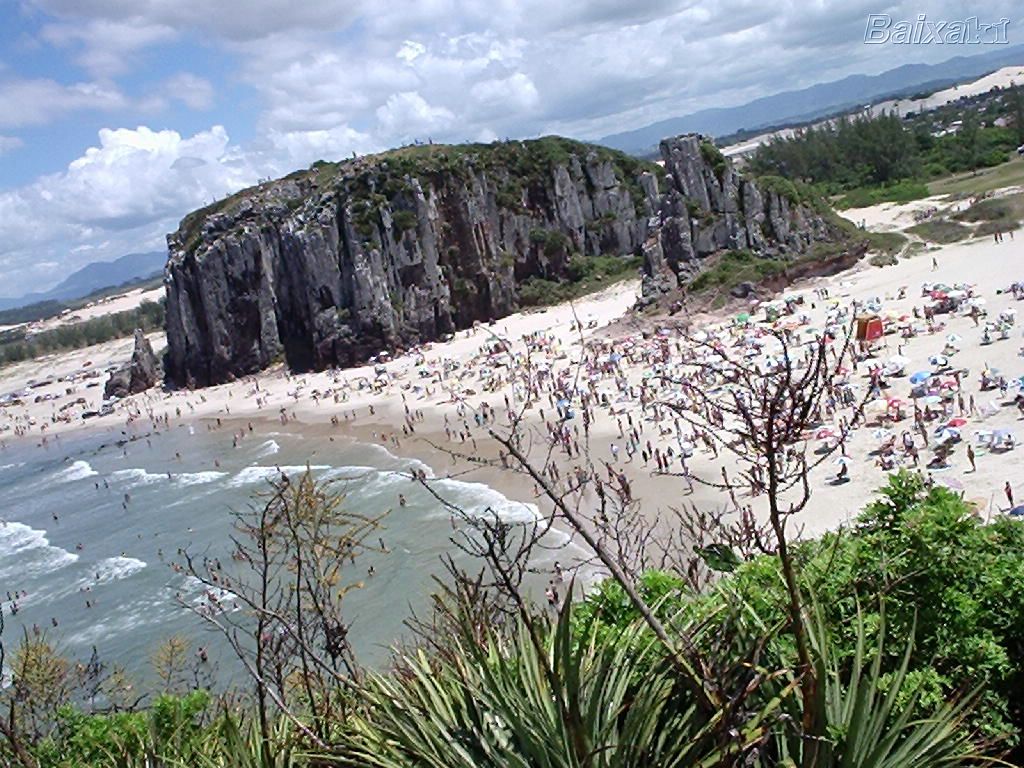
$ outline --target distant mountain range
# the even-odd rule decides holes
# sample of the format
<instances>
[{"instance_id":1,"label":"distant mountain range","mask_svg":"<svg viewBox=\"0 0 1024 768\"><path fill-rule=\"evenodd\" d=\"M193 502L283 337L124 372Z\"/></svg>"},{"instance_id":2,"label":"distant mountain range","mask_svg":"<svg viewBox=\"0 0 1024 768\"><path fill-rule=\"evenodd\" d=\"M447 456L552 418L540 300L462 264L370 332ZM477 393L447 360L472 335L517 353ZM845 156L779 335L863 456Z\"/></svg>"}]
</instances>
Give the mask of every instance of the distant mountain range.
<instances>
[{"instance_id":1,"label":"distant mountain range","mask_svg":"<svg viewBox=\"0 0 1024 768\"><path fill-rule=\"evenodd\" d=\"M98 290L152 277L162 272L167 259L167 254L164 250L159 252L131 253L109 262L93 262L73 273L55 287L45 292L30 293L16 298L0 298L0 310L22 307L44 301L68 301L86 296Z\"/></svg>"},{"instance_id":2,"label":"distant mountain range","mask_svg":"<svg viewBox=\"0 0 1024 768\"><path fill-rule=\"evenodd\" d=\"M685 116L670 118L633 130L600 138L597 143L634 154L643 155L654 152L662 138L689 132L697 132L712 136L723 136L742 130L751 130L807 121L890 97L901 97L940 89L969 78L975 78L1005 66L1024 64L1024 45L1016 45L978 55L956 57L938 64L908 64L873 76L852 75L837 81L819 84L804 89L779 93L735 107L705 109Z\"/></svg>"}]
</instances>

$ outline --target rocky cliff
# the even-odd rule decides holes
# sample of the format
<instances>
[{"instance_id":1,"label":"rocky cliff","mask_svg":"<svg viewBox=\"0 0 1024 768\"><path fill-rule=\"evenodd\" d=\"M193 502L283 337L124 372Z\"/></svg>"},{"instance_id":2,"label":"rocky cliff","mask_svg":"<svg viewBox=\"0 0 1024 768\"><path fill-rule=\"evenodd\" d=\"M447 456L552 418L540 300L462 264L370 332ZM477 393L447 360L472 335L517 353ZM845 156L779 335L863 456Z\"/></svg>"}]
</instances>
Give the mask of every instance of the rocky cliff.
<instances>
[{"instance_id":1,"label":"rocky cliff","mask_svg":"<svg viewBox=\"0 0 1024 768\"><path fill-rule=\"evenodd\" d=\"M123 397L142 392L158 384L163 376L160 363L154 352L150 343L141 329L136 329L134 333L134 346L131 360L111 373L104 387L104 398Z\"/></svg>"},{"instance_id":2,"label":"rocky cliff","mask_svg":"<svg viewBox=\"0 0 1024 768\"><path fill-rule=\"evenodd\" d=\"M673 288L697 272L703 259L723 249L749 249L768 258L803 252L816 239L829 237L828 225L790 197L743 179L700 137L688 136L663 142L664 168L607 149L556 138L486 145L418 146L334 164L325 163L240 193L187 217L169 240L170 257L166 269L168 347L166 376L175 385L199 386L227 381L283 360L298 371L359 363L381 350L401 348L516 311L519 287L525 280L568 280L574 259L605 255L644 255L645 289L649 296Z\"/></svg>"},{"instance_id":3,"label":"rocky cliff","mask_svg":"<svg viewBox=\"0 0 1024 768\"><path fill-rule=\"evenodd\" d=\"M801 203L796 188L782 179L746 180L712 144L698 135L692 134L662 141L660 147L669 182L660 202L658 223L644 249L644 295L647 300L685 284L707 266L709 258L725 251L748 251L760 257L785 260L809 254L816 243L841 241L847 237L845 232L808 205Z\"/></svg>"}]
</instances>

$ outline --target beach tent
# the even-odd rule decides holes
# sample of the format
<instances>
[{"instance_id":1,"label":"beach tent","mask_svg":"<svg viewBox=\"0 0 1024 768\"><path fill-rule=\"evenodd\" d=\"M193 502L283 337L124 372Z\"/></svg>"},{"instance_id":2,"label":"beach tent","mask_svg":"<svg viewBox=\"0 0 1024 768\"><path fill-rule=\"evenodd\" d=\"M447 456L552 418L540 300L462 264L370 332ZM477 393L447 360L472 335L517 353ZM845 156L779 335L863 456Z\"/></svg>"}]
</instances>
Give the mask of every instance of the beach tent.
<instances>
[{"instance_id":1,"label":"beach tent","mask_svg":"<svg viewBox=\"0 0 1024 768\"><path fill-rule=\"evenodd\" d=\"M884 335L884 325L881 317L877 315L869 315L857 318L856 340L863 342L873 342L880 338Z\"/></svg>"}]
</instances>

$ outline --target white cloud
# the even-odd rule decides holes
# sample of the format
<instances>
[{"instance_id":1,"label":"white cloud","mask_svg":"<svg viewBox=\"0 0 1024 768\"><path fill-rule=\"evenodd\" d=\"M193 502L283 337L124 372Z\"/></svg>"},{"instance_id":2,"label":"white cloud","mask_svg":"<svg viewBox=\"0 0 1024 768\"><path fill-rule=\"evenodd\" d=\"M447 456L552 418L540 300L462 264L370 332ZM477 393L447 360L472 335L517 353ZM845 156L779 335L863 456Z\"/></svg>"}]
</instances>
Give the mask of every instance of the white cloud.
<instances>
[{"instance_id":1,"label":"white cloud","mask_svg":"<svg viewBox=\"0 0 1024 768\"><path fill-rule=\"evenodd\" d=\"M93 19L84 23L80 21L52 23L44 26L41 33L44 40L59 47L73 46L79 49L74 60L95 78L107 78L124 73L132 67L135 53L155 44L173 39L176 34L172 28L163 24L129 18L123 19Z\"/></svg>"},{"instance_id":2,"label":"white cloud","mask_svg":"<svg viewBox=\"0 0 1024 768\"><path fill-rule=\"evenodd\" d=\"M161 26L180 32L207 35L234 41L254 40L285 31L338 29L346 26L364 10L375 10L374 5L356 0L320 0L298 3L293 0L248 0L243 4L215 5L206 0L26 0L30 5L45 13L68 20L100 20L112 24L130 23L142 26Z\"/></svg>"},{"instance_id":3,"label":"white cloud","mask_svg":"<svg viewBox=\"0 0 1024 768\"><path fill-rule=\"evenodd\" d=\"M139 248L163 247L163 238L186 213L255 182L263 173L230 143L226 130L219 125L186 138L171 130L155 131L143 126L133 129L101 130L98 145L90 148L60 173L42 176L30 185L0 193L0 263L5 264L6 294L38 287L41 273L32 266L46 260L60 260L68 270L96 258L101 245L110 259Z\"/></svg>"},{"instance_id":4,"label":"white cloud","mask_svg":"<svg viewBox=\"0 0 1024 768\"><path fill-rule=\"evenodd\" d=\"M540 102L539 93L531 78L519 71L507 77L484 80L477 83L470 88L470 95L478 102L479 106L493 114L503 111L517 110L523 112L534 110Z\"/></svg>"},{"instance_id":5,"label":"white cloud","mask_svg":"<svg viewBox=\"0 0 1024 768\"><path fill-rule=\"evenodd\" d=\"M406 39L401 45L395 56L408 64L412 63L415 59L423 55L426 51L426 47L420 43Z\"/></svg>"},{"instance_id":6,"label":"white cloud","mask_svg":"<svg viewBox=\"0 0 1024 768\"><path fill-rule=\"evenodd\" d=\"M30 129L86 110L135 111L134 125L178 118L175 102L191 110L210 110L209 124L222 120L237 106L223 99L241 97L258 112L245 147L231 144L222 128L188 135L145 128L102 132L100 142L62 172L0 195L0 259L28 265L30 249L90 248L114 256L159 241L184 213L257 178L285 173L317 159L336 159L430 137L437 141L483 140L548 133L595 137L713 106L732 106L761 96L856 72L876 72L913 60L934 61L973 51L936 47L882 48L860 44L867 12L881 10L867 0L782 0L768 5L761 0L587 0L424 0L383 3L366 0L253 0L221 7L206 0L19 0L40 29L34 41L83 68L80 84L0 70L0 134L15 133L32 144ZM964 15L962 4L947 0L891 0L883 10L908 19L925 10L932 19ZM205 71L205 54L172 76L148 54L158 47L165 67L179 42L203 49L217 68ZM985 15L1013 17L1019 0L989 0ZM19 138L0 138L0 152L16 149ZM150 83L143 94L132 89L132 83ZM18 60L5 52L8 66Z\"/></svg>"},{"instance_id":7,"label":"white cloud","mask_svg":"<svg viewBox=\"0 0 1024 768\"><path fill-rule=\"evenodd\" d=\"M359 155L377 151L383 148L375 143L370 136L343 125L330 129L282 132L270 131L269 138L275 165L291 169L310 165L315 161L325 159L334 160L350 156L353 152Z\"/></svg>"},{"instance_id":8,"label":"white cloud","mask_svg":"<svg viewBox=\"0 0 1024 768\"><path fill-rule=\"evenodd\" d=\"M209 110L214 104L214 87L209 81L192 73L182 72L168 79L164 84L163 88L168 98L177 100L193 110Z\"/></svg>"},{"instance_id":9,"label":"white cloud","mask_svg":"<svg viewBox=\"0 0 1024 768\"><path fill-rule=\"evenodd\" d=\"M387 135L406 140L413 138L426 138L427 133L450 128L455 118L454 113L446 108L429 104L418 92L409 91L390 95L385 104L377 108L376 115L381 128Z\"/></svg>"},{"instance_id":10,"label":"white cloud","mask_svg":"<svg viewBox=\"0 0 1024 768\"><path fill-rule=\"evenodd\" d=\"M0 82L0 127L17 127L44 124L73 112L85 110L99 110L106 111L124 108L128 102L124 95L114 86L92 82L85 82L66 85L50 79L11 79Z\"/></svg>"}]
</instances>

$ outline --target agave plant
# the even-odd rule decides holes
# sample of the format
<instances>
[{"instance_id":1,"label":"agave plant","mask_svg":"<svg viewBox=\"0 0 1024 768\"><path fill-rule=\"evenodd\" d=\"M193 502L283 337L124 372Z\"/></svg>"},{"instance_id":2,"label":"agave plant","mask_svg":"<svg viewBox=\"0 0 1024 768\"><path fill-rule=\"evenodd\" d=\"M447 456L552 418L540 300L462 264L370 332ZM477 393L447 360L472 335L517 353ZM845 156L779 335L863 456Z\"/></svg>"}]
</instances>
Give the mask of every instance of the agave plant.
<instances>
[{"instance_id":1,"label":"agave plant","mask_svg":"<svg viewBox=\"0 0 1024 768\"><path fill-rule=\"evenodd\" d=\"M723 739L723 723L729 709L709 714L697 706L671 665L659 661L660 647L637 626L609 642L606 635L600 642L593 623L570 632L570 606L565 607L553 625L522 622L508 638L490 632L481 643L455 638L453 652L440 658L421 652L403 657L404 674L374 675L366 682L366 708L352 720L338 759L347 764L383 768L426 766L438 768L606 768L728 765L767 735L770 715L780 704L774 700Z\"/></svg>"},{"instance_id":2,"label":"agave plant","mask_svg":"<svg viewBox=\"0 0 1024 768\"><path fill-rule=\"evenodd\" d=\"M767 764L808 768L932 768L939 766L970 766L995 762L983 756L969 734L964 721L976 697L972 694L948 702L933 712L921 713L918 705L921 691L909 675L914 639L908 637L900 666L886 674L882 668L886 639L884 611L873 641L860 614L855 629L855 646L851 659L841 660L836 657L830 633L820 611L813 603L809 608L808 628L815 658L814 733L786 733L774 742L776 750L766 750ZM803 711L793 711L792 722L801 722ZM801 704L798 696L788 700L794 705Z\"/></svg>"}]
</instances>

